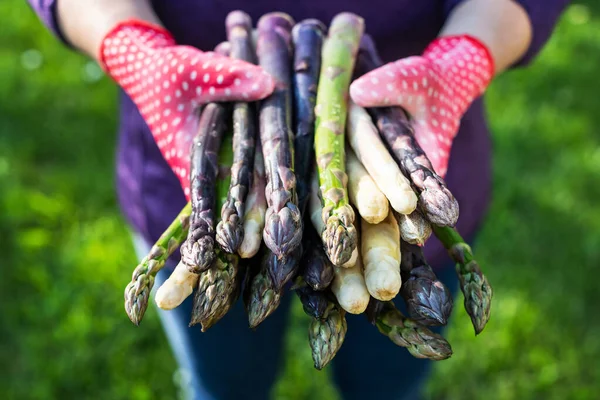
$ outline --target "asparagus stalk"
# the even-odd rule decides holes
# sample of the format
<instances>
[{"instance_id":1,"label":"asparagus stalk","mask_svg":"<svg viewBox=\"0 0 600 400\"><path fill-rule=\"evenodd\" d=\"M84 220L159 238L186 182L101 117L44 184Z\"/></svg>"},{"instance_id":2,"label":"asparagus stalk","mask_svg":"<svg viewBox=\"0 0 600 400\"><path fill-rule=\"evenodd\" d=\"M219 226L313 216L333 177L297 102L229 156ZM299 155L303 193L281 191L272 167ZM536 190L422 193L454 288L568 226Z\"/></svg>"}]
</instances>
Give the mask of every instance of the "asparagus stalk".
<instances>
[{"instance_id":1,"label":"asparagus stalk","mask_svg":"<svg viewBox=\"0 0 600 400\"><path fill-rule=\"evenodd\" d=\"M347 327L344 310L333 302L329 302L324 318L313 318L309 327L309 342L311 349L315 368L320 370L326 366L333 358L342 345L346 335Z\"/></svg>"},{"instance_id":2,"label":"asparagus stalk","mask_svg":"<svg viewBox=\"0 0 600 400\"><path fill-rule=\"evenodd\" d=\"M276 81L276 88L270 96L261 102L260 111L260 134L263 150L267 182L266 189L267 208L263 236L266 246L278 257L283 257L291 253L300 243L302 235L301 213L297 206L296 181L293 169L294 159L291 127L291 73L290 66L291 56L290 39L293 20L288 15L281 13L270 13L262 16L258 23L258 35L257 52L260 64Z\"/></svg>"},{"instance_id":3,"label":"asparagus stalk","mask_svg":"<svg viewBox=\"0 0 600 400\"><path fill-rule=\"evenodd\" d=\"M268 264L269 260L274 254L264 248L263 254L258 258L259 266L255 267L254 274L248 277L247 287L244 294L244 300L249 320L249 324L250 328L254 329L268 317L280 304L282 293L276 289L272 280L268 272Z\"/></svg>"},{"instance_id":4,"label":"asparagus stalk","mask_svg":"<svg viewBox=\"0 0 600 400\"><path fill-rule=\"evenodd\" d=\"M411 318L424 325L432 326L441 325L446 325L451 313L453 305L453 300L450 292L446 286L437 278L433 270L427 263L420 246L408 243L403 240L401 241L402 257L401 269L403 285L400 293L404 300Z\"/></svg>"},{"instance_id":5,"label":"asparagus stalk","mask_svg":"<svg viewBox=\"0 0 600 400\"><path fill-rule=\"evenodd\" d=\"M316 174L313 174L311 181L311 189L309 197L309 209L310 219L314 228L321 237L325 229L325 225L322 218L323 211L321 199L319 197L319 183ZM346 268L350 268L356 264L358 256L358 246L353 251L349 260L344 263L341 267Z\"/></svg>"},{"instance_id":6,"label":"asparagus stalk","mask_svg":"<svg viewBox=\"0 0 600 400\"><path fill-rule=\"evenodd\" d=\"M370 303L367 315L371 317L378 330L398 346L405 347L415 358L424 358L434 360L443 360L449 358L452 354L452 350L450 345L442 336L431 331L415 321L405 317L394 305L392 302L380 302L374 299Z\"/></svg>"},{"instance_id":7,"label":"asparagus stalk","mask_svg":"<svg viewBox=\"0 0 600 400\"><path fill-rule=\"evenodd\" d=\"M434 233L447 250L450 255L456 263L456 270L464 297L464 306L471 319L476 335L482 332L490 317L491 300L493 293L492 289L474 257L472 250L456 230L452 228L435 226L433 228Z\"/></svg>"},{"instance_id":8,"label":"asparagus stalk","mask_svg":"<svg viewBox=\"0 0 600 400\"><path fill-rule=\"evenodd\" d=\"M144 315L147 308L149 296L154 283L155 276L164 266L168 258L180 245L185 240L189 227L189 219L192 209L191 205L189 202L182 210L171 224L159 238L153 246L148 254L135 269L132 275L132 280L127 286L124 293L125 305L125 310L129 318L135 325L139 325Z\"/></svg>"},{"instance_id":9,"label":"asparagus stalk","mask_svg":"<svg viewBox=\"0 0 600 400\"><path fill-rule=\"evenodd\" d=\"M265 192L265 175L263 155L260 141L257 141L254 157L254 168L252 182L250 188L250 192L247 198L243 226L244 234L242 242L238 250L238 254L243 258L250 258L255 256L259 251L262 240L263 230L265 222L266 203Z\"/></svg>"},{"instance_id":10,"label":"asparagus stalk","mask_svg":"<svg viewBox=\"0 0 600 400\"><path fill-rule=\"evenodd\" d=\"M302 274L306 284L316 291L321 291L327 288L333 280L334 274L334 268L324 251L320 238L313 226L307 226L305 229L305 252L301 260L301 264L305 267Z\"/></svg>"},{"instance_id":11,"label":"asparagus stalk","mask_svg":"<svg viewBox=\"0 0 600 400\"><path fill-rule=\"evenodd\" d=\"M226 119L227 111L224 105L216 103L209 103L204 109L201 115L197 134L193 141L191 165L191 194L192 213L190 217L190 228L187 239L181 247L181 259L190 271L198 274L208 269L214 260L214 222L215 188L217 157L222 137L226 127Z\"/></svg>"},{"instance_id":12,"label":"asparagus stalk","mask_svg":"<svg viewBox=\"0 0 600 400\"><path fill-rule=\"evenodd\" d=\"M382 137L391 151L403 174L410 179L411 183L419 194L419 206L430 222L442 226L455 226L459 213L459 204L447 187L444 181L434 170L428 158L415 139L414 130L405 111L397 107L378 107L368 110L376 122L376 124ZM371 40L366 36L362 40L357 63L357 74L362 75L382 65L382 62L376 52L375 47Z\"/></svg>"},{"instance_id":13,"label":"asparagus stalk","mask_svg":"<svg viewBox=\"0 0 600 400\"><path fill-rule=\"evenodd\" d=\"M324 202L322 218L326 227L322 237L328 256L334 265L340 266L349 260L357 244L357 233L354 224L355 215L348 199L344 148L345 126L349 85L359 44L364 28L364 19L350 13L339 13L332 21L328 36L323 45L321 70L316 101L315 151L318 169L321 198Z\"/></svg>"},{"instance_id":14,"label":"asparagus stalk","mask_svg":"<svg viewBox=\"0 0 600 400\"><path fill-rule=\"evenodd\" d=\"M233 305L239 296L242 275L238 254L227 254L218 247L215 251L216 257L212 267L200 274L198 285L194 298L190 326L200 323L204 332L224 316ZM216 186L216 193L217 207L222 207L227 200L230 183L233 178L231 174L233 161L232 140L232 134L226 134L219 153L219 171Z\"/></svg>"},{"instance_id":15,"label":"asparagus stalk","mask_svg":"<svg viewBox=\"0 0 600 400\"><path fill-rule=\"evenodd\" d=\"M393 299L399 293L402 283L400 273L400 259L401 255L400 244L400 236L398 224L392 212L389 212L385 220L378 224L371 224L365 221L361 222L361 253L364 264L364 275L366 286L371 296L379 300L387 301Z\"/></svg>"},{"instance_id":16,"label":"asparagus stalk","mask_svg":"<svg viewBox=\"0 0 600 400\"><path fill-rule=\"evenodd\" d=\"M236 253L243 239L244 234L243 225L243 217L245 209L245 203L252 176L254 156L256 124L254 110L254 104L243 102L236 102L233 107L233 164L231 168L231 181L226 201L221 209L221 221L217 224L216 239L222 249L229 253ZM250 17L242 11L233 11L226 17L226 24L228 40L231 45L231 57L249 62L255 62L253 47L251 41L252 22Z\"/></svg>"},{"instance_id":17,"label":"asparagus stalk","mask_svg":"<svg viewBox=\"0 0 600 400\"><path fill-rule=\"evenodd\" d=\"M388 216L389 204L388 200L385 196L379 189L351 149L347 147L346 152L346 167L348 175L348 190L350 202L354 205L362 218L366 221L372 224L378 224Z\"/></svg>"},{"instance_id":18,"label":"asparagus stalk","mask_svg":"<svg viewBox=\"0 0 600 400\"><path fill-rule=\"evenodd\" d=\"M316 94L321 64L321 51L326 28L323 23L315 19L306 19L295 25L292 31L292 38L294 46L294 73L293 77L295 133L294 145L295 149L295 171L297 179L298 206L303 216L309 196L309 183L314 163L314 153L315 111Z\"/></svg>"},{"instance_id":19,"label":"asparagus stalk","mask_svg":"<svg viewBox=\"0 0 600 400\"><path fill-rule=\"evenodd\" d=\"M327 293L323 291L317 291L312 288L299 276L294 286L294 290L298 296L303 306L303 310L308 316L321 319L325 318L330 301L328 298Z\"/></svg>"},{"instance_id":20,"label":"asparagus stalk","mask_svg":"<svg viewBox=\"0 0 600 400\"><path fill-rule=\"evenodd\" d=\"M380 190L386 196L394 210L402 214L409 214L415 210L417 205L417 197L409 181L402 173L380 138L379 133L367 111L350 100L348 116L347 141L360 161Z\"/></svg>"},{"instance_id":21,"label":"asparagus stalk","mask_svg":"<svg viewBox=\"0 0 600 400\"><path fill-rule=\"evenodd\" d=\"M424 245L427 240L431 235L432 231L431 225L417 209L410 214L406 215L402 214L397 214L396 216L399 222L401 238L405 241L412 244L420 245L420 246Z\"/></svg>"}]
</instances>

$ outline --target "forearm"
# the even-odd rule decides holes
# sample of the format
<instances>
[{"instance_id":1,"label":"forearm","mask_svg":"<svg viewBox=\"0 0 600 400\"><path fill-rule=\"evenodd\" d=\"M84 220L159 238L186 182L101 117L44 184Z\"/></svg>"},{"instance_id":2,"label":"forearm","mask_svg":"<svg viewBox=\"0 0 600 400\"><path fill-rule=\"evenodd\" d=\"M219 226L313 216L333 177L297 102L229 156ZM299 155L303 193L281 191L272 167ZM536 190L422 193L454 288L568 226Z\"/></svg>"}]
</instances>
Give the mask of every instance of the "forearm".
<instances>
[{"instance_id":1,"label":"forearm","mask_svg":"<svg viewBox=\"0 0 600 400\"><path fill-rule=\"evenodd\" d=\"M72 45L97 60L101 42L110 29L120 21L133 18L147 21L157 25L161 25L148 0L58 0L57 9L58 19L61 30L67 39Z\"/></svg>"},{"instance_id":2,"label":"forearm","mask_svg":"<svg viewBox=\"0 0 600 400\"><path fill-rule=\"evenodd\" d=\"M524 55L530 44L532 36L532 28L527 14L522 6L511 0L467 0L457 6L452 12L440 33L440 36L468 34L480 40L489 49L494 61L495 73L500 73L517 61Z\"/></svg>"}]
</instances>

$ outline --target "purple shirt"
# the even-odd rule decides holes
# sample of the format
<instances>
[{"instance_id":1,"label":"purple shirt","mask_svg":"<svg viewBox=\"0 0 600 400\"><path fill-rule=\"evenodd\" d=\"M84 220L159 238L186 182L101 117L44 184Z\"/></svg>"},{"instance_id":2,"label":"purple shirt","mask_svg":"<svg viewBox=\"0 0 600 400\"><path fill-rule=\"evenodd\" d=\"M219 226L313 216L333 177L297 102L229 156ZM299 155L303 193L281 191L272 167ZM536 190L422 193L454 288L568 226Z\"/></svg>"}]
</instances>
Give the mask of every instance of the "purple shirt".
<instances>
[{"instance_id":1,"label":"purple shirt","mask_svg":"<svg viewBox=\"0 0 600 400\"><path fill-rule=\"evenodd\" d=\"M287 12L297 21L307 18L317 18L328 24L334 15L342 11L350 11L364 17L367 31L373 38L384 61L391 61L408 56L421 54L424 49L437 35L451 9L464 0L345 0L277 0L229 0L153 0L152 4L159 18L180 44L191 45L204 50L211 50L220 42L226 39L224 23L227 12L239 8L249 13L256 22L261 15L273 11ZM129 98L121 91L121 102L117 167L117 184L120 204L126 218L148 241L155 242L185 204L185 199L178 180L161 155L146 124ZM477 99L462 118L459 132L453 144L446 181L461 206L457 229L464 237L471 237L480 225L489 204L491 189L491 143L481 99ZM530 17L533 29L533 39L529 49L516 66L525 65L537 54L549 37L558 18L569 0L518 0ZM56 0L28 0L45 24L62 39L55 14ZM449 261L440 243L434 237L426 244L425 253L432 265Z\"/></svg>"}]
</instances>

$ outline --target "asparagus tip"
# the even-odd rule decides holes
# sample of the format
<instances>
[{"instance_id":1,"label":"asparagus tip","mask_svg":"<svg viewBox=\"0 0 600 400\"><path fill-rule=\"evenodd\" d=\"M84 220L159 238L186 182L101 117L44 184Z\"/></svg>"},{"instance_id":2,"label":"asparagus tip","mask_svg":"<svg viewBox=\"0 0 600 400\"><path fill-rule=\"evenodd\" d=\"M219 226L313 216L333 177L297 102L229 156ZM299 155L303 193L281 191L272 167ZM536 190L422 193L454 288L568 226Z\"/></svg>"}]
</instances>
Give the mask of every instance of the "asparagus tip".
<instances>
[{"instance_id":1,"label":"asparagus tip","mask_svg":"<svg viewBox=\"0 0 600 400\"><path fill-rule=\"evenodd\" d=\"M279 258L283 257L289 254L299 246L301 241L303 232L300 211L293 203L288 203L287 207L283 207L278 213L272 211L271 207L267 210L266 221L263 233L263 238L267 247Z\"/></svg>"},{"instance_id":2,"label":"asparagus tip","mask_svg":"<svg viewBox=\"0 0 600 400\"><path fill-rule=\"evenodd\" d=\"M435 180L431 177L425 181L425 189L420 193L419 201L427 218L432 223L441 226L455 226L459 216L459 205L457 200L445 186L439 185L437 181L433 184L429 184L429 180Z\"/></svg>"},{"instance_id":3,"label":"asparagus tip","mask_svg":"<svg viewBox=\"0 0 600 400\"><path fill-rule=\"evenodd\" d=\"M140 275L137 279L129 283L126 288L124 293L125 301L125 310L129 318L134 325L139 326L140 323L146 311L148 303L150 291L154 282L154 277L147 275Z\"/></svg>"},{"instance_id":4,"label":"asparagus tip","mask_svg":"<svg viewBox=\"0 0 600 400\"><path fill-rule=\"evenodd\" d=\"M322 238L325 245L326 252L331 262L337 266L341 266L350 260L353 252L357 245L357 233L353 224L344 225L341 219L334 215L329 217L327 221L326 227L322 234Z\"/></svg>"},{"instance_id":5,"label":"asparagus tip","mask_svg":"<svg viewBox=\"0 0 600 400\"><path fill-rule=\"evenodd\" d=\"M214 239L209 236L203 236L198 240L194 241L186 240L181 247L181 260L187 265L190 270L190 272L199 273L206 271L212 264L215 258L214 247Z\"/></svg>"},{"instance_id":6,"label":"asparagus tip","mask_svg":"<svg viewBox=\"0 0 600 400\"><path fill-rule=\"evenodd\" d=\"M218 223L216 231L216 240L223 250L228 253L235 253L242 243L244 232L242 221L236 213L232 213L226 219L224 218Z\"/></svg>"}]
</instances>

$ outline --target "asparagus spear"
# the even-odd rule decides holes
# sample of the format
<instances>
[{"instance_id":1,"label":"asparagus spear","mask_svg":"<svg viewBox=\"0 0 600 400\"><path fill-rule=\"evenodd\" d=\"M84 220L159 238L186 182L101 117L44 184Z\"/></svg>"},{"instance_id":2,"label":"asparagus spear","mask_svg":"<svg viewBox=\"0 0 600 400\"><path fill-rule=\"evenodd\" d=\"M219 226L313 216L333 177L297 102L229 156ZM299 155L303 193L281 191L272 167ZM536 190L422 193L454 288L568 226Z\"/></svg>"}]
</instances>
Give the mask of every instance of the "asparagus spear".
<instances>
[{"instance_id":1,"label":"asparagus spear","mask_svg":"<svg viewBox=\"0 0 600 400\"><path fill-rule=\"evenodd\" d=\"M320 234L321 236L325 229L325 225L322 218L323 211L321 199L319 197L319 185L317 176L313 173L311 180L311 189L309 197L309 209L310 219L315 230ZM353 251L349 260L344 263L341 267L346 268L352 267L356 264L358 256L358 246Z\"/></svg>"},{"instance_id":2,"label":"asparagus spear","mask_svg":"<svg viewBox=\"0 0 600 400\"><path fill-rule=\"evenodd\" d=\"M244 300L249 320L249 324L250 328L254 329L268 317L280 304L282 293L276 289L268 272L268 266L269 258L274 255L266 249L263 249L262 254L258 258L259 266L255 267L252 275L248 277L247 287L244 294Z\"/></svg>"},{"instance_id":3,"label":"asparagus spear","mask_svg":"<svg viewBox=\"0 0 600 400\"><path fill-rule=\"evenodd\" d=\"M290 66L291 56L290 39L293 20L288 15L281 13L270 13L262 16L258 23L258 33L257 52L260 64L276 81L276 88L270 96L261 102L260 111L260 136L263 149L267 182L266 189L266 196L268 207L265 217L265 225L263 236L266 246L279 258L291 253L300 243L302 235L301 213L297 206L296 181L293 169L294 161L291 126L291 75Z\"/></svg>"},{"instance_id":4,"label":"asparagus spear","mask_svg":"<svg viewBox=\"0 0 600 400\"><path fill-rule=\"evenodd\" d=\"M359 314L364 312L369 302L370 295L367 289L363 273L363 266L360 254L355 265L348 268L335 267L334 272L334 279L331 285L331 289L341 307L348 312L352 314Z\"/></svg>"},{"instance_id":5,"label":"asparagus spear","mask_svg":"<svg viewBox=\"0 0 600 400\"><path fill-rule=\"evenodd\" d=\"M201 115L197 134L193 141L191 165L191 194L192 213L190 217L190 228L187 239L181 247L181 259L191 272L199 273L204 271L210 267L214 259L214 222L215 190L217 155L226 126L226 119L227 113L226 108L223 104L209 103L204 109Z\"/></svg>"},{"instance_id":6,"label":"asparagus spear","mask_svg":"<svg viewBox=\"0 0 600 400\"><path fill-rule=\"evenodd\" d=\"M301 264L305 267L302 273L305 282L314 290L321 291L330 286L334 276L334 268L324 251L320 238L315 229L309 224L305 229L305 252L301 260Z\"/></svg>"},{"instance_id":7,"label":"asparagus spear","mask_svg":"<svg viewBox=\"0 0 600 400\"><path fill-rule=\"evenodd\" d=\"M239 296L242 274L238 254L227 254L218 247L215 251L216 257L212 265L208 270L201 273L194 299L190 326L200 323L204 332L224 316L233 305ZM230 183L233 178L231 175L233 159L232 142L232 136L229 132L224 138L219 154L219 171L216 186L216 193L217 207L222 207L227 200Z\"/></svg>"},{"instance_id":8,"label":"asparagus spear","mask_svg":"<svg viewBox=\"0 0 600 400\"><path fill-rule=\"evenodd\" d=\"M455 229L446 227L433 226L433 230L435 235L442 243L456 263L456 270L464 297L464 306L471 319L476 335L482 332L490 317L491 300L493 293L492 289L474 257L473 253L470 247Z\"/></svg>"},{"instance_id":9,"label":"asparagus spear","mask_svg":"<svg viewBox=\"0 0 600 400\"><path fill-rule=\"evenodd\" d=\"M303 216L307 204L309 193L309 182L314 162L314 155L313 148L314 144L315 116L314 112L319 75L321 64L321 51L326 28L323 23L315 19L306 19L295 25L292 31L292 38L294 46L294 73L293 77L294 103L294 117L295 137L294 141L295 153L295 171L297 179L298 206Z\"/></svg>"},{"instance_id":10,"label":"asparagus spear","mask_svg":"<svg viewBox=\"0 0 600 400\"><path fill-rule=\"evenodd\" d=\"M409 214L414 211L417 205L417 197L409 181L402 173L380 138L379 133L367 111L350 100L348 116L347 140L358 158L378 187L386 196L394 210L402 214Z\"/></svg>"},{"instance_id":11,"label":"asparagus spear","mask_svg":"<svg viewBox=\"0 0 600 400\"><path fill-rule=\"evenodd\" d=\"M402 273L403 285L400 293L404 300L411 318L424 325L432 326L439 325L446 325L448 319L452 311L453 301L450 291L442 282L438 280L433 270L427 263L420 246L408 243L403 240L401 242L402 258L401 269Z\"/></svg>"},{"instance_id":12,"label":"asparagus spear","mask_svg":"<svg viewBox=\"0 0 600 400\"><path fill-rule=\"evenodd\" d=\"M309 316L315 318L325 318L330 301L328 298L327 293L323 291L317 291L312 288L300 277L298 277L294 286L294 290L302 303L304 312Z\"/></svg>"},{"instance_id":13,"label":"asparagus spear","mask_svg":"<svg viewBox=\"0 0 600 400\"><path fill-rule=\"evenodd\" d=\"M404 175L409 178L413 186L419 194L419 206L430 222L441 226L455 226L459 213L459 205L441 177L436 174L428 158L415 139L413 129L405 111L397 107L377 107L368 110L374 119L381 135L392 153ZM365 36L362 40L357 63L357 74L362 75L378 67L383 64L376 52L375 47L369 37Z\"/></svg>"},{"instance_id":14,"label":"asparagus spear","mask_svg":"<svg viewBox=\"0 0 600 400\"><path fill-rule=\"evenodd\" d=\"M249 188L253 169L255 142L255 122L254 105L244 102L238 102L233 105L233 164L231 168L231 181L226 202L221 209L221 220L217 226L216 233L216 239L223 250L229 253L236 253L243 239L244 234L243 225L243 218L245 207L245 203ZM251 40L252 21L248 15L241 11L233 11L228 14L226 21L228 40L231 45L231 57L249 62L255 62Z\"/></svg>"},{"instance_id":15,"label":"asparagus spear","mask_svg":"<svg viewBox=\"0 0 600 400\"><path fill-rule=\"evenodd\" d=\"M243 258L250 258L256 255L259 251L262 240L262 234L265 222L266 203L265 192L265 175L263 155L260 141L257 141L254 157L254 168L252 182L250 188L250 192L246 200L246 206L243 225L244 234L242 242L238 250L238 254Z\"/></svg>"},{"instance_id":16,"label":"asparagus spear","mask_svg":"<svg viewBox=\"0 0 600 400\"><path fill-rule=\"evenodd\" d=\"M359 214L366 221L372 224L378 224L388 216L389 204L388 200L385 196L379 189L351 149L347 147L346 152L346 167L348 175L348 190L350 202L356 207Z\"/></svg>"},{"instance_id":17,"label":"asparagus spear","mask_svg":"<svg viewBox=\"0 0 600 400\"><path fill-rule=\"evenodd\" d=\"M406 215L402 214L397 214L396 216L399 222L401 238L406 242L422 246L427 240L431 236L432 230L431 224L427 221L419 211L415 210L410 214Z\"/></svg>"},{"instance_id":18,"label":"asparagus spear","mask_svg":"<svg viewBox=\"0 0 600 400\"><path fill-rule=\"evenodd\" d=\"M189 227L189 219L192 209L189 202L152 247L149 253L134 270L131 281L127 286L124 293L125 305L125 310L129 318L135 325L139 325L144 315L147 308L149 296L154 283L155 276L164 266L168 258L180 245L185 240Z\"/></svg>"},{"instance_id":19,"label":"asparagus spear","mask_svg":"<svg viewBox=\"0 0 600 400\"><path fill-rule=\"evenodd\" d=\"M357 244L357 234L354 225L354 212L348 200L344 147L345 125L347 110L347 94L358 47L364 28L364 20L352 13L339 13L332 21L327 38L324 43L322 54L322 64L317 94L315 142L315 150L319 175L320 196L324 203L322 217L325 227L322 237L328 256L335 266L340 266L349 260Z\"/></svg>"},{"instance_id":20,"label":"asparagus spear","mask_svg":"<svg viewBox=\"0 0 600 400\"><path fill-rule=\"evenodd\" d=\"M384 221L378 224L370 224L366 221L362 221L361 226L361 254L363 258L364 266L364 275L366 286L371 296L379 300L387 301L393 299L397 295L400 290L402 282L400 275L400 259L401 255L400 246L400 236L398 224L392 212L390 212Z\"/></svg>"},{"instance_id":21,"label":"asparagus spear","mask_svg":"<svg viewBox=\"0 0 600 400\"><path fill-rule=\"evenodd\" d=\"M276 290L281 291L286 283L294 276L295 276L300 264L299 263L303 252L302 245L295 247L290 254L278 257L273 253L269 251L269 253L266 264L267 270Z\"/></svg>"},{"instance_id":22,"label":"asparagus spear","mask_svg":"<svg viewBox=\"0 0 600 400\"><path fill-rule=\"evenodd\" d=\"M343 343L347 329L347 325L344 310L333 302L329 302L324 318L313 318L309 327L309 341L315 368L320 370L326 366L333 358Z\"/></svg>"},{"instance_id":23,"label":"asparagus spear","mask_svg":"<svg viewBox=\"0 0 600 400\"><path fill-rule=\"evenodd\" d=\"M433 360L443 360L449 358L452 354L452 350L450 345L442 336L431 331L415 321L405 317L394 305L392 302L380 302L372 298L367 314L381 333L389 337L392 342L399 346L404 347L416 358L425 358Z\"/></svg>"}]
</instances>

